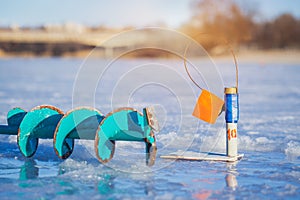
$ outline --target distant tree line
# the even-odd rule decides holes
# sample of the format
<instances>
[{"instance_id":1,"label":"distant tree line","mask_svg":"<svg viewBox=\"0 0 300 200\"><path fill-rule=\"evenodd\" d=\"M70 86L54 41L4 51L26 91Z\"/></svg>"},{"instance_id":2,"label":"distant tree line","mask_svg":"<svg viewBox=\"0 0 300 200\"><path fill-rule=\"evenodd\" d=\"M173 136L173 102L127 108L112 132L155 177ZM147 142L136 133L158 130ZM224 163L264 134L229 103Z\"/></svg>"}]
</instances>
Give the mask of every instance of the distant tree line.
<instances>
[{"instance_id":1,"label":"distant tree line","mask_svg":"<svg viewBox=\"0 0 300 200\"><path fill-rule=\"evenodd\" d=\"M75 53L77 52L86 50L86 51L90 50L94 48L94 46L92 46L76 43L67 42L61 43L55 43L37 42L33 43L23 42L12 42L9 41L5 42L0 42L0 50L8 54L26 54L31 53L32 55L41 56L52 56L57 57L62 56L66 53Z\"/></svg>"},{"instance_id":2,"label":"distant tree line","mask_svg":"<svg viewBox=\"0 0 300 200\"><path fill-rule=\"evenodd\" d=\"M258 24L254 27L253 34L253 42L260 46L260 47L264 49L271 48L300 48L300 20L296 18L290 14L282 14L274 20L270 22L266 22Z\"/></svg>"},{"instance_id":3,"label":"distant tree line","mask_svg":"<svg viewBox=\"0 0 300 200\"><path fill-rule=\"evenodd\" d=\"M258 14L255 7L247 6L247 8L242 8L235 0L195 0L192 6L194 15L189 21L181 27L181 30L195 39L208 50L212 50L216 47L221 46L227 42L232 46L250 48L262 49L281 48L300 48L300 20L289 14L283 14L279 16L271 21L261 21L257 20Z\"/></svg>"}]
</instances>

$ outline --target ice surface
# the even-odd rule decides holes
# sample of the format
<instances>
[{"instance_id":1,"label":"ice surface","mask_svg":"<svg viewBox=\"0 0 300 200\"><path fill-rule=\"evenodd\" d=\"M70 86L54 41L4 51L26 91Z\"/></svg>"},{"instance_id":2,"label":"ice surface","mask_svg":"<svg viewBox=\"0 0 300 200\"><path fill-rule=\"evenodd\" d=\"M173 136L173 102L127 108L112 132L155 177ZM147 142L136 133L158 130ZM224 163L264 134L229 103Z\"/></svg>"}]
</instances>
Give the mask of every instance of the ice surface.
<instances>
[{"instance_id":1,"label":"ice surface","mask_svg":"<svg viewBox=\"0 0 300 200\"><path fill-rule=\"evenodd\" d=\"M11 58L0 60L0 124L6 124L6 113L14 107L21 107L27 110L42 104L52 104L66 112L74 106L92 106L97 108L105 115L120 106L131 106L141 111L144 106L152 105L156 108L161 130L156 136L158 149L156 164L152 168L145 166L145 144L138 142L117 142L115 155L111 161L104 165L99 163L95 156L93 141L76 141L74 151L70 158L63 161L58 158L54 152L52 140L40 140L36 155L30 159L25 159L19 151L16 136L0 136L0 191L1 199L62 199L66 198L79 199L110 199L219 199L223 198L230 199L294 199L300 196L300 122L300 91L299 66L293 64L273 63L269 62L262 67L254 61L240 62L240 120L238 126L238 141L239 153L245 154L245 158L237 163L175 161L160 159L159 156L178 151L226 152L224 114L221 115L214 126L199 121L191 116L193 108L200 91L192 85L186 76L181 61L173 60L119 60L112 64L95 86L87 82L80 92L74 90L82 60L54 58L26 59ZM231 60L216 61L222 77L221 83L216 75L200 81L222 97L223 86L232 86L234 82L234 68ZM107 60L95 59L89 61L93 69L82 79L86 81L106 64ZM209 74L210 64L206 61L194 61L205 74ZM154 74L156 69L160 69L159 75ZM197 78L201 80L201 74L195 74ZM144 78L143 72L147 72L148 77ZM160 83L154 85L151 80ZM142 84L143 80L147 81L146 85ZM217 86L211 86L215 81Z\"/></svg>"}]
</instances>

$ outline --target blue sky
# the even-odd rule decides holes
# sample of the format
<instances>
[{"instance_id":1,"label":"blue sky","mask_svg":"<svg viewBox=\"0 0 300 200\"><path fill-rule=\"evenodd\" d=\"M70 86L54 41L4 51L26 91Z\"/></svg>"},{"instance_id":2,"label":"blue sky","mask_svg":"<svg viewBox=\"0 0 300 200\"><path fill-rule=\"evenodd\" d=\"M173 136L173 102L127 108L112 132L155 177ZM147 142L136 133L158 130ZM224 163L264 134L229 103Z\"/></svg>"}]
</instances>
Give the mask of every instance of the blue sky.
<instances>
[{"instance_id":1,"label":"blue sky","mask_svg":"<svg viewBox=\"0 0 300 200\"><path fill-rule=\"evenodd\" d=\"M163 23L170 27L175 28L189 19L192 14L191 0L109 0L111 1L98 0L22 0L6 1L0 0L0 26L4 26L13 24L23 26L37 26L48 23L55 24L59 24L71 22L88 25L103 25L115 27L120 27L132 25L136 27L153 26ZM270 19L287 11L300 19L300 0L247 0L238 0L242 4L247 1L247 5L253 5L258 8L262 19Z\"/></svg>"}]
</instances>

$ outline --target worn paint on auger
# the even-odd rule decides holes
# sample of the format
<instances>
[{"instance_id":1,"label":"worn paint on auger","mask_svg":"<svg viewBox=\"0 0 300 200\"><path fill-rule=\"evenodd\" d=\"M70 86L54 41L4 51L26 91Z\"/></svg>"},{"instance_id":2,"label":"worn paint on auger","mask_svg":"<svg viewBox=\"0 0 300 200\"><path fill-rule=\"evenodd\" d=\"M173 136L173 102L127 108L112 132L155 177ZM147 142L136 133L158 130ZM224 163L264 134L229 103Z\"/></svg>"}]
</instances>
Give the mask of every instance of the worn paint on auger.
<instances>
[{"instance_id":1,"label":"worn paint on auger","mask_svg":"<svg viewBox=\"0 0 300 200\"><path fill-rule=\"evenodd\" d=\"M146 160L148 165L153 165L154 163L156 151L156 147L154 134L152 129L155 128L155 124L153 122L150 110L144 109L143 114L131 108L123 108L125 109L120 109L108 114L105 118L100 124L96 133L95 142L95 148L96 154L99 160L104 163L109 161L113 157L115 146L115 141L119 140L130 141L139 141L146 142L146 153L148 156Z\"/></svg>"},{"instance_id":2,"label":"worn paint on auger","mask_svg":"<svg viewBox=\"0 0 300 200\"><path fill-rule=\"evenodd\" d=\"M154 131L158 131L158 123L151 108L143 108L143 114L131 108L121 108L112 112L105 116L96 109L85 107L73 109L65 114L59 109L53 106L45 105L38 106L27 112L20 108L15 108L8 112L7 119L8 125L0 125L0 134L18 135L17 140L18 145L21 152L25 157L30 157L34 155L37 149L39 139L53 139L54 147L56 153L60 158L65 159L69 157L73 151L74 145L74 139L95 140L95 150L97 158L103 163L107 162L113 157L115 141L119 140L130 141L138 141L145 142L146 146L146 163L150 166L154 164L156 156L156 143Z\"/></svg>"}]
</instances>

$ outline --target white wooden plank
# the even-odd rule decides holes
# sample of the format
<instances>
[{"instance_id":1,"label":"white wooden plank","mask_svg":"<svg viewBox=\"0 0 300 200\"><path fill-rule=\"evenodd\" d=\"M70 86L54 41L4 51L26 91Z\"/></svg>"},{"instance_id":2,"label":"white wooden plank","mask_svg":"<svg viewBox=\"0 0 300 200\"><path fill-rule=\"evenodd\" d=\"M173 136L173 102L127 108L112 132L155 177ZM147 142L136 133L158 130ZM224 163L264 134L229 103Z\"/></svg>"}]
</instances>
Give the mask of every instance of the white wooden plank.
<instances>
[{"instance_id":1,"label":"white wooden plank","mask_svg":"<svg viewBox=\"0 0 300 200\"><path fill-rule=\"evenodd\" d=\"M239 160L245 155L241 154L237 155L239 156L233 157L229 157L224 154L214 153L201 153L186 151L188 152L175 152L168 155L164 155L160 156L160 158L167 159L185 160L196 161L218 161L229 162L233 162Z\"/></svg>"}]
</instances>

